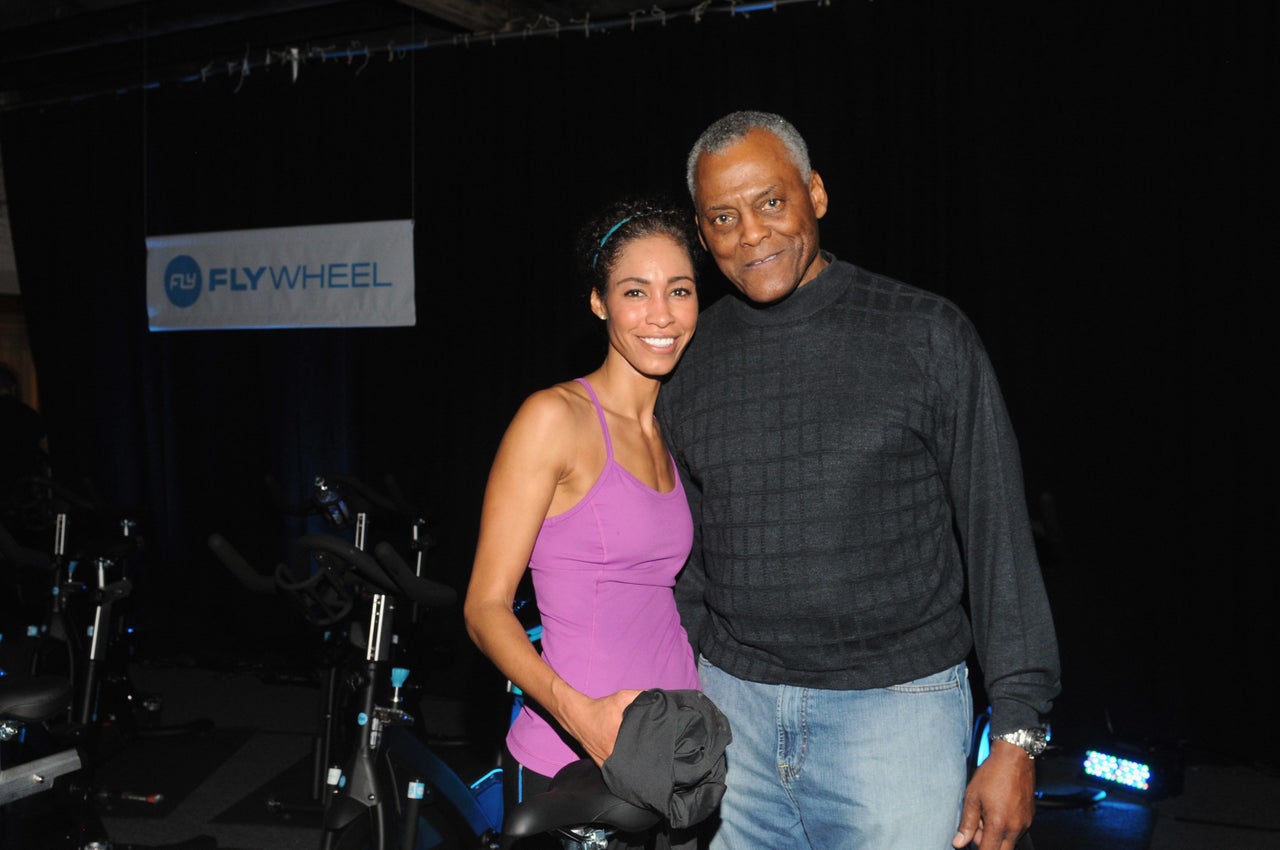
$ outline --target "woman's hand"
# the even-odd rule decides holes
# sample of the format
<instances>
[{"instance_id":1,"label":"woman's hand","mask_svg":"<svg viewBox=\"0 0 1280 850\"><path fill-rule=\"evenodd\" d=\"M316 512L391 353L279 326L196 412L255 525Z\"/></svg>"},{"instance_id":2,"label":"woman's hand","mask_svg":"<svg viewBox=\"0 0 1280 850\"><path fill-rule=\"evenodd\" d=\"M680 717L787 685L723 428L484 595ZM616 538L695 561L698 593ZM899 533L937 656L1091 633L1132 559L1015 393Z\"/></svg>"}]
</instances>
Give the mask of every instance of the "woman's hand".
<instances>
[{"instance_id":1,"label":"woman's hand","mask_svg":"<svg viewBox=\"0 0 1280 850\"><path fill-rule=\"evenodd\" d=\"M599 766L612 754L622 720L624 709L640 694L640 690L626 689L598 699L589 698L575 691L565 694L557 718L568 732L580 743L587 754ZM566 691L572 691L561 680L558 684Z\"/></svg>"}]
</instances>

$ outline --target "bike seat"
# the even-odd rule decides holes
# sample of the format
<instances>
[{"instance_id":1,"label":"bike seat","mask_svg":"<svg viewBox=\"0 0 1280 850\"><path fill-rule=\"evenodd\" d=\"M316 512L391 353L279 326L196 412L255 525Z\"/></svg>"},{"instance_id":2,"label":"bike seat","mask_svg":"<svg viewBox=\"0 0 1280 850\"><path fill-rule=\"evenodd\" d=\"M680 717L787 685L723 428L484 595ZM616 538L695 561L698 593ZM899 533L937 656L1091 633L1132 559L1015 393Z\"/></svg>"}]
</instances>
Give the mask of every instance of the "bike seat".
<instances>
[{"instance_id":1,"label":"bike seat","mask_svg":"<svg viewBox=\"0 0 1280 850\"><path fill-rule=\"evenodd\" d=\"M584 758L563 767L553 778L547 791L533 796L515 806L505 817L502 836L504 848L517 840L558 829L596 824L625 833L637 833L646 831L659 823L660 815L653 810L632 804L613 794L606 785L599 767L590 758Z\"/></svg>"},{"instance_id":2,"label":"bike seat","mask_svg":"<svg viewBox=\"0 0 1280 850\"><path fill-rule=\"evenodd\" d=\"M73 685L69 680L58 676L35 676L23 679L0 678L0 719L27 723L43 721L51 718L67 707Z\"/></svg>"}]
</instances>

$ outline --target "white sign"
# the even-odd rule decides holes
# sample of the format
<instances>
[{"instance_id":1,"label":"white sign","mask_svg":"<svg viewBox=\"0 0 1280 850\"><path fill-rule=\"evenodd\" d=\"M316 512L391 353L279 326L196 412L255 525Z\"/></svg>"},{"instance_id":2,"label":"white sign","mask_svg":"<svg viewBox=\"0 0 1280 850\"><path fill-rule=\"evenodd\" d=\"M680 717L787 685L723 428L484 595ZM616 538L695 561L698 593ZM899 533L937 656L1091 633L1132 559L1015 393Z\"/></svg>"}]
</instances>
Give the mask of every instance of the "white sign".
<instances>
[{"instance_id":1,"label":"white sign","mask_svg":"<svg viewBox=\"0 0 1280 850\"><path fill-rule=\"evenodd\" d=\"M248 328L413 326L416 321L414 294L413 221L399 220L147 237L147 305L150 331Z\"/></svg>"}]
</instances>

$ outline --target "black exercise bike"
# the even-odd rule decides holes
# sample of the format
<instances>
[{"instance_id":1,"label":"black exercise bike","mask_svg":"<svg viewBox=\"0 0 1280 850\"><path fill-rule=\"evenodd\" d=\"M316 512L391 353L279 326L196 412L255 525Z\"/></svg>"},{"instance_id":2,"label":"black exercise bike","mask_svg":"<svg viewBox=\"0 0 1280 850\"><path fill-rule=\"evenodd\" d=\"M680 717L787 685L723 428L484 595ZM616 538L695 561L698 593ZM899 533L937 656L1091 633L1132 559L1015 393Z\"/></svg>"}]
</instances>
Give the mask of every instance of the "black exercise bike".
<instances>
[{"instance_id":1,"label":"black exercise bike","mask_svg":"<svg viewBox=\"0 0 1280 850\"><path fill-rule=\"evenodd\" d=\"M213 534L208 546L246 588L256 593L277 592L293 601L313 625L329 634L347 635L344 643L361 651L334 669L323 697L329 722L317 735L317 753L327 753L324 791L320 850L427 850L445 844L495 850L517 847L519 841L539 835L556 835L568 850L600 850L616 832L642 833L659 823L659 815L620 800L608 791L598 768L589 759L572 764L556 777L550 790L504 814L502 803L502 769L496 765L472 779L465 779L427 743L428 736L403 698L411 672L405 661L410 656L396 639L397 611L431 612L457 604L456 591L421 575L421 562L412 570L392 545L384 541L366 550L367 513L340 502L351 483L328 475L315 503L325 505L335 531L354 520L354 539L326 532L304 534L294 545L289 562L279 564L269 576L251 566L224 536Z\"/></svg>"}]
</instances>

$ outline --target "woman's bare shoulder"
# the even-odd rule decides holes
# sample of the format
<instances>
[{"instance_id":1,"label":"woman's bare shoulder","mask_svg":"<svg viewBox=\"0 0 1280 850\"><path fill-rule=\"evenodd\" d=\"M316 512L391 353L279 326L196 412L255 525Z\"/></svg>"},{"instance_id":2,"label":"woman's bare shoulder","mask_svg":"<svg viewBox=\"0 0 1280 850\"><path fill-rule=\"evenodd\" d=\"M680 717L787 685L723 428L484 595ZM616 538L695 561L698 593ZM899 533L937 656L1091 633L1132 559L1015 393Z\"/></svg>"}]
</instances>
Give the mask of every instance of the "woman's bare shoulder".
<instances>
[{"instance_id":1,"label":"woman's bare shoulder","mask_svg":"<svg viewBox=\"0 0 1280 850\"><path fill-rule=\"evenodd\" d=\"M585 414L590 412L591 403L580 386L573 382L566 382L537 390L526 397L508 427L508 437L518 437L547 445L565 442L571 444L576 438L576 432L582 425Z\"/></svg>"}]
</instances>

